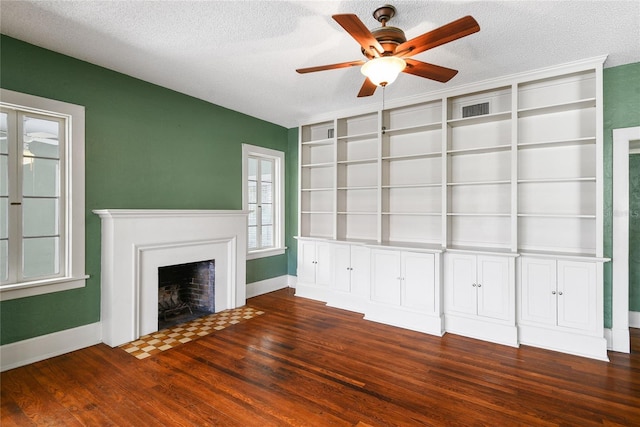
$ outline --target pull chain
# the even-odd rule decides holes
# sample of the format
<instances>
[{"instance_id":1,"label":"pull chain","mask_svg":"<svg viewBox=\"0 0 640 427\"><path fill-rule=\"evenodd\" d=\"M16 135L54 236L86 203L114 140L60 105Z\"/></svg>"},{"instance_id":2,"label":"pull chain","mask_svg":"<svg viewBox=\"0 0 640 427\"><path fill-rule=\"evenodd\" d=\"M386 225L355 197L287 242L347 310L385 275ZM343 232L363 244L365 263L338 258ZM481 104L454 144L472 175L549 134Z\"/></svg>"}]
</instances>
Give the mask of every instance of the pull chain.
<instances>
[{"instance_id":1,"label":"pull chain","mask_svg":"<svg viewBox=\"0 0 640 427\"><path fill-rule=\"evenodd\" d=\"M381 117L384 117L385 103L385 93L386 85L385 85L383 86L382 87L382 108L383 116ZM383 123L382 129L382 133L384 136L386 128Z\"/></svg>"},{"instance_id":2,"label":"pull chain","mask_svg":"<svg viewBox=\"0 0 640 427\"><path fill-rule=\"evenodd\" d=\"M385 93L386 85L382 87L382 109L384 112L385 106Z\"/></svg>"}]
</instances>

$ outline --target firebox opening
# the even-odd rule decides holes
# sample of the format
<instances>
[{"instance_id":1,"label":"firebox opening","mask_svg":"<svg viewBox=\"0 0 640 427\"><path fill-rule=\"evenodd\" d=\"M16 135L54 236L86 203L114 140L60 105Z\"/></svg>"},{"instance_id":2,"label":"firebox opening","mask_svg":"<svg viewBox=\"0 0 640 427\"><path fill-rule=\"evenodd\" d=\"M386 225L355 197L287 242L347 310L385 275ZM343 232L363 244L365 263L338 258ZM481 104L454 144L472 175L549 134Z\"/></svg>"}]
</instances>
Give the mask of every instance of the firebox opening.
<instances>
[{"instance_id":1,"label":"firebox opening","mask_svg":"<svg viewBox=\"0 0 640 427\"><path fill-rule=\"evenodd\" d=\"M209 260L183 264L158 267L158 330L165 329L215 312L215 260Z\"/></svg>"}]
</instances>

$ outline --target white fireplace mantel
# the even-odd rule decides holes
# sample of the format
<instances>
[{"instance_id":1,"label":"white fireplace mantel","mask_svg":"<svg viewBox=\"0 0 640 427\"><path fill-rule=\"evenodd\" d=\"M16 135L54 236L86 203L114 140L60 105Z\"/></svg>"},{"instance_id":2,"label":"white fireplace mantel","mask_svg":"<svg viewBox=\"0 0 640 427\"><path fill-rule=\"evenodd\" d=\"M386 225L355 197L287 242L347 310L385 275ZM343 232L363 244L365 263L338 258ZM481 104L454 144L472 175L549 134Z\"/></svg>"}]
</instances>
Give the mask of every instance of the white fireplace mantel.
<instances>
[{"instance_id":1,"label":"white fireplace mantel","mask_svg":"<svg viewBox=\"0 0 640 427\"><path fill-rule=\"evenodd\" d=\"M92 211L102 219L101 295L102 342L112 346L117 346L157 330L158 267L214 259L216 268L215 312L246 305L246 277L247 211L227 210L139 210L105 209Z\"/></svg>"}]
</instances>

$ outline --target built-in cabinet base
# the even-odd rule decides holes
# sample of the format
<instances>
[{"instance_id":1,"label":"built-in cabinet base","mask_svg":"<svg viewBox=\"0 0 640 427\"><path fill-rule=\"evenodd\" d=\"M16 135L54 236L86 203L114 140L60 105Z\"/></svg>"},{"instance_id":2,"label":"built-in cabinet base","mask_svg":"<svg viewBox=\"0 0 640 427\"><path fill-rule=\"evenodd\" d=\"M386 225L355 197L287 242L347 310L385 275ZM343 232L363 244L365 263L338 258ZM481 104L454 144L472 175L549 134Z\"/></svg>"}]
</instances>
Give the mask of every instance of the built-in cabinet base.
<instances>
[{"instance_id":1,"label":"built-in cabinet base","mask_svg":"<svg viewBox=\"0 0 640 427\"><path fill-rule=\"evenodd\" d=\"M607 344L602 326L602 289L595 284L602 281L602 263L607 260L572 255L564 256L465 249L438 249L426 246L393 246L368 242L352 242L321 239L298 238L299 248L297 296L325 302L329 306L359 313L367 320L438 336L450 333L513 347L523 344L600 360L607 360Z\"/></svg>"},{"instance_id":2,"label":"built-in cabinet base","mask_svg":"<svg viewBox=\"0 0 640 427\"><path fill-rule=\"evenodd\" d=\"M336 241L321 239L298 238L298 282L296 286L296 296L322 301L329 306L360 313L368 320L439 336L444 334L441 290L442 274L441 249L424 247L406 248L373 243Z\"/></svg>"},{"instance_id":3,"label":"built-in cabinet base","mask_svg":"<svg viewBox=\"0 0 640 427\"><path fill-rule=\"evenodd\" d=\"M499 323L494 323L484 320L454 315L445 315L445 332L451 333L481 340L514 347L519 347L518 331L516 325L507 325Z\"/></svg>"},{"instance_id":4,"label":"built-in cabinet base","mask_svg":"<svg viewBox=\"0 0 640 427\"><path fill-rule=\"evenodd\" d=\"M330 292L326 299L327 306L363 314L369 312L368 308L371 304L367 298L356 296L343 292Z\"/></svg>"},{"instance_id":5,"label":"built-in cabinet base","mask_svg":"<svg viewBox=\"0 0 640 427\"><path fill-rule=\"evenodd\" d=\"M414 311L402 310L377 303L373 303L368 306L363 319L425 333L432 335L440 336L444 336L444 320L442 315L431 315Z\"/></svg>"},{"instance_id":6,"label":"built-in cabinet base","mask_svg":"<svg viewBox=\"0 0 640 427\"><path fill-rule=\"evenodd\" d=\"M438 336L443 336L445 331L443 315L428 314L417 311L404 309L371 301L367 298L358 297L344 293L332 291L331 289L303 283L297 283L295 296L326 302L327 306L363 314L365 320L371 321Z\"/></svg>"},{"instance_id":7,"label":"built-in cabinet base","mask_svg":"<svg viewBox=\"0 0 640 427\"><path fill-rule=\"evenodd\" d=\"M532 346L594 359L609 361L607 354L607 343L605 337L583 335L574 333L539 327L524 325L518 327L518 336L521 344Z\"/></svg>"},{"instance_id":8,"label":"built-in cabinet base","mask_svg":"<svg viewBox=\"0 0 640 427\"><path fill-rule=\"evenodd\" d=\"M298 281L296 285L295 295L301 297L315 300L325 302L329 299L330 292L328 288L324 288L312 285L306 283L302 283Z\"/></svg>"}]
</instances>

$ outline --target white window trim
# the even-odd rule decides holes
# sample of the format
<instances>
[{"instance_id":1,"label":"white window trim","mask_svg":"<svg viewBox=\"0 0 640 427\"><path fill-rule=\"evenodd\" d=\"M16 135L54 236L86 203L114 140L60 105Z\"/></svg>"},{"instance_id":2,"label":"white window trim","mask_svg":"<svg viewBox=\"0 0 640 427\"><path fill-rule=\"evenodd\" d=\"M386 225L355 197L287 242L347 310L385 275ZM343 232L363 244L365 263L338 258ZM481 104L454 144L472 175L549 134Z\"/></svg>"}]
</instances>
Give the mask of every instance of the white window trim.
<instances>
[{"instance_id":1,"label":"white window trim","mask_svg":"<svg viewBox=\"0 0 640 427\"><path fill-rule=\"evenodd\" d=\"M85 287L88 276L85 273L85 118L85 107L17 92L4 89L0 89L0 102L4 108L17 108L35 113L54 115L66 118L69 127L68 138L65 152L66 196L65 202L67 215L66 230L67 243L65 257L65 273L63 277L10 284L0 286L0 301L8 300Z\"/></svg>"},{"instance_id":2,"label":"white window trim","mask_svg":"<svg viewBox=\"0 0 640 427\"><path fill-rule=\"evenodd\" d=\"M280 255L284 254L286 249L285 244L285 198L284 153L280 151L243 143L242 146L242 201L244 210L248 210L248 156L258 156L270 158L275 160L275 175L277 183L274 189L274 195L276 202L274 205L274 248L251 250L247 249L247 260Z\"/></svg>"}]
</instances>

